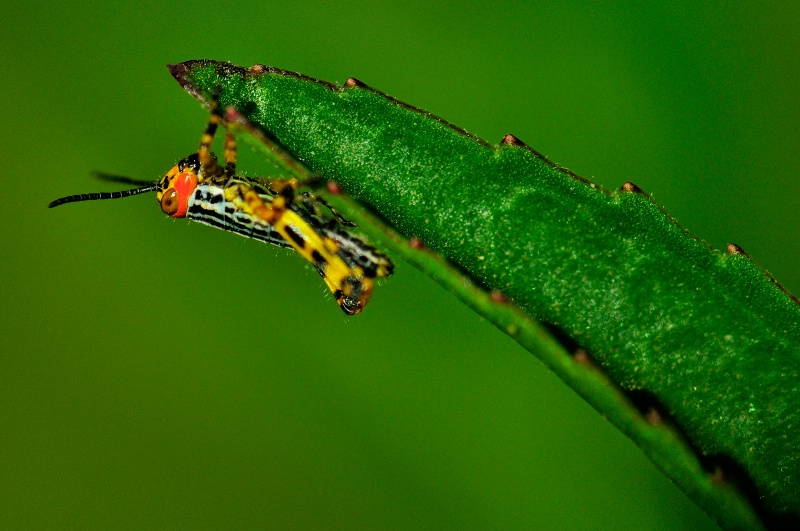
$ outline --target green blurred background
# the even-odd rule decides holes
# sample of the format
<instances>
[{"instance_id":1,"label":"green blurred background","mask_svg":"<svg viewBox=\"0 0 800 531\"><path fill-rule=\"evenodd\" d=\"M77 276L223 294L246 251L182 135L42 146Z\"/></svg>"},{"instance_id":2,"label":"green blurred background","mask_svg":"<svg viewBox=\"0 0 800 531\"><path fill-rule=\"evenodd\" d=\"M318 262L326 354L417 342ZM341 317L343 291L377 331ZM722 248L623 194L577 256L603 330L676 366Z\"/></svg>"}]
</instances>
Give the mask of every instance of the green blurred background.
<instances>
[{"instance_id":1,"label":"green blurred background","mask_svg":"<svg viewBox=\"0 0 800 531\"><path fill-rule=\"evenodd\" d=\"M652 3L540 2L525 5L451 2L222 3L130 1L111 4L30 1L1 7L3 198L0 336L0 527L519 528L705 528L714 525L621 434L522 349L407 264L399 261L395 276L378 287L365 314L347 320L326 292L320 278L295 255L190 222L165 219L152 196L47 209L48 201L67 194L118 189L89 178L94 168L153 180L195 148L207 115L169 76L164 64L199 58L272 65L342 84L350 75L496 143L509 131L565 167L612 189L629 179L645 189L689 230L718 248L735 241L794 293L800 292L798 206L800 4L693 2ZM243 153L241 169L259 168L256 155Z\"/></svg>"}]
</instances>

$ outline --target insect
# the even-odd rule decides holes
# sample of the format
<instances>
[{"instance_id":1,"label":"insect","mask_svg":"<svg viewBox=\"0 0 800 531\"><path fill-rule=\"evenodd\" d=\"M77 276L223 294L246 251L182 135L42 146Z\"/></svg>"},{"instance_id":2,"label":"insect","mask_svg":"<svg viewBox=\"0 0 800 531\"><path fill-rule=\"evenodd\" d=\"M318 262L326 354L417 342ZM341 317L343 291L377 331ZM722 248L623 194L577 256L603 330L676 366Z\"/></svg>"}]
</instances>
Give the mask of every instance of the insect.
<instances>
[{"instance_id":1,"label":"insect","mask_svg":"<svg viewBox=\"0 0 800 531\"><path fill-rule=\"evenodd\" d=\"M295 177L270 180L236 175L236 141L222 115L218 99L219 93L217 89L212 93L210 119L201 139L199 149L176 164L159 181L151 182L98 173L102 179L141 185L137 188L121 191L71 195L49 203L50 208L69 203L91 200L114 199L154 192L163 212L174 218L186 218L274 245L293 248L315 267L346 315L360 314L370 297L374 278L389 276L393 270L393 263L384 253L369 245L348 230L353 225L322 199L299 189L321 179L317 177L302 181ZM219 124L226 126L223 168L210 148ZM292 157L281 151L280 156L286 159ZM269 147L274 151L279 148L274 144Z\"/></svg>"}]
</instances>

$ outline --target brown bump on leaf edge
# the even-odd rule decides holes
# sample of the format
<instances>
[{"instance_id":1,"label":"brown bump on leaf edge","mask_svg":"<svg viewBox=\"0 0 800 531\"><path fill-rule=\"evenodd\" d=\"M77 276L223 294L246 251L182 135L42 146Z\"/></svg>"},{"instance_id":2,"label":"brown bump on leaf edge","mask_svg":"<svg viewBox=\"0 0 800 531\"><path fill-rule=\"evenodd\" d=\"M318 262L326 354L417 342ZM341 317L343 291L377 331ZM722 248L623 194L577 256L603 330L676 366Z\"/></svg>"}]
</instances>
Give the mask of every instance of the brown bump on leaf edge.
<instances>
[{"instance_id":1,"label":"brown bump on leaf edge","mask_svg":"<svg viewBox=\"0 0 800 531\"><path fill-rule=\"evenodd\" d=\"M525 143L520 140L512 134L506 134L502 139L501 143L506 145L519 146L525 146Z\"/></svg>"},{"instance_id":2,"label":"brown bump on leaf edge","mask_svg":"<svg viewBox=\"0 0 800 531\"><path fill-rule=\"evenodd\" d=\"M329 193L336 195L340 195L342 192L341 188L337 182L335 181L328 181L326 185L326 188Z\"/></svg>"},{"instance_id":3,"label":"brown bump on leaf edge","mask_svg":"<svg viewBox=\"0 0 800 531\"><path fill-rule=\"evenodd\" d=\"M256 74L262 74L267 71L267 69L266 65L262 64L255 64L250 68L250 72Z\"/></svg>"},{"instance_id":4,"label":"brown bump on leaf edge","mask_svg":"<svg viewBox=\"0 0 800 531\"><path fill-rule=\"evenodd\" d=\"M718 486L726 484L727 480L723 469L718 465L714 469L713 473L710 474L709 477L711 483Z\"/></svg>"},{"instance_id":5,"label":"brown bump on leaf edge","mask_svg":"<svg viewBox=\"0 0 800 531\"><path fill-rule=\"evenodd\" d=\"M577 364L593 367L595 363L591 359L586 350L579 348L573 354L573 359Z\"/></svg>"},{"instance_id":6,"label":"brown bump on leaf edge","mask_svg":"<svg viewBox=\"0 0 800 531\"><path fill-rule=\"evenodd\" d=\"M408 242L409 247L416 249L420 249L424 248L424 245L420 239L416 237L411 237Z\"/></svg>"},{"instance_id":7,"label":"brown bump on leaf edge","mask_svg":"<svg viewBox=\"0 0 800 531\"><path fill-rule=\"evenodd\" d=\"M644 193L644 192L640 187L633 183L629 181L627 181L622 185L621 190L626 192L637 193Z\"/></svg>"},{"instance_id":8,"label":"brown bump on leaf edge","mask_svg":"<svg viewBox=\"0 0 800 531\"><path fill-rule=\"evenodd\" d=\"M646 422L651 425L659 425L663 423L663 419L661 415L657 409L653 407L650 407L645 415Z\"/></svg>"},{"instance_id":9,"label":"brown bump on leaf edge","mask_svg":"<svg viewBox=\"0 0 800 531\"><path fill-rule=\"evenodd\" d=\"M366 87L366 84L365 84L359 80L353 77L349 77L351 78L348 78L344 85L345 88L353 88L358 87L362 88Z\"/></svg>"},{"instance_id":10,"label":"brown bump on leaf edge","mask_svg":"<svg viewBox=\"0 0 800 531\"><path fill-rule=\"evenodd\" d=\"M227 106L225 109L225 117L226 121L232 122L240 119L241 115L235 107L231 106Z\"/></svg>"},{"instance_id":11,"label":"brown bump on leaf edge","mask_svg":"<svg viewBox=\"0 0 800 531\"><path fill-rule=\"evenodd\" d=\"M739 255L748 256L745 250L736 244L732 243L728 243L726 247L727 253L731 255Z\"/></svg>"},{"instance_id":12,"label":"brown bump on leaf edge","mask_svg":"<svg viewBox=\"0 0 800 531\"><path fill-rule=\"evenodd\" d=\"M501 292L497 290L492 290L490 294L490 298L493 302L498 303L504 303L508 301L508 298Z\"/></svg>"}]
</instances>

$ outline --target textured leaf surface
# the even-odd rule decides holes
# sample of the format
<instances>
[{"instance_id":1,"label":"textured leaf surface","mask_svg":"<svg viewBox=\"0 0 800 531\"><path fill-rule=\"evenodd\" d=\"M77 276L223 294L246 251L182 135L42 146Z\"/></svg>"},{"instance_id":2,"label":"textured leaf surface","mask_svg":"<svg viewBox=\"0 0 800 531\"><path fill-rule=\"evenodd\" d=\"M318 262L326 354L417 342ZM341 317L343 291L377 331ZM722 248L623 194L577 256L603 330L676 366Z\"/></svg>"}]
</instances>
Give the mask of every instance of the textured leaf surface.
<instances>
[{"instance_id":1,"label":"textured leaf surface","mask_svg":"<svg viewBox=\"0 0 800 531\"><path fill-rule=\"evenodd\" d=\"M532 316L555 327L589 351L613 381L628 390L644 390L654 394L703 454L730 456L750 474L766 507L775 514L800 512L800 307L734 246L723 255L690 236L633 185L610 193L563 171L510 136L496 148L432 116L351 81L342 88L291 73L263 67L248 70L212 61L192 61L172 68L173 75L197 97L220 84L222 105L231 105L276 138L310 168L339 183L347 193L369 207L405 237L415 237L467 273L485 289L499 291ZM622 428L647 451L644 432ZM677 472L665 470L688 491L693 491ZM608 408L591 399L592 404L620 425ZM569 384L579 388L568 374L555 369ZM663 470L675 468L670 463L659 463Z\"/></svg>"}]
</instances>

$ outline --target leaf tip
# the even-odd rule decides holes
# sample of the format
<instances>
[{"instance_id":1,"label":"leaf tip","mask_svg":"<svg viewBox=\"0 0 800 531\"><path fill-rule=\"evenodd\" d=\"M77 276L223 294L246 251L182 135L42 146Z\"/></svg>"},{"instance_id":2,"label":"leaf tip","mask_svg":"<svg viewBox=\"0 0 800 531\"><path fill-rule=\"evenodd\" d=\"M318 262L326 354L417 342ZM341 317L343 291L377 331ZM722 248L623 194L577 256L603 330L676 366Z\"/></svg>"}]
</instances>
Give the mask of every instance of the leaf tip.
<instances>
[{"instance_id":1,"label":"leaf tip","mask_svg":"<svg viewBox=\"0 0 800 531\"><path fill-rule=\"evenodd\" d=\"M174 78L180 82L184 81L187 73L190 70L187 63L179 63L175 64L168 64L166 65L170 73Z\"/></svg>"},{"instance_id":2,"label":"leaf tip","mask_svg":"<svg viewBox=\"0 0 800 531\"><path fill-rule=\"evenodd\" d=\"M202 101L201 93L197 86L189 80L193 65L199 62L197 61L188 61L183 63L173 64L168 64L167 67L172 76L181 86L187 92L197 99Z\"/></svg>"}]
</instances>

